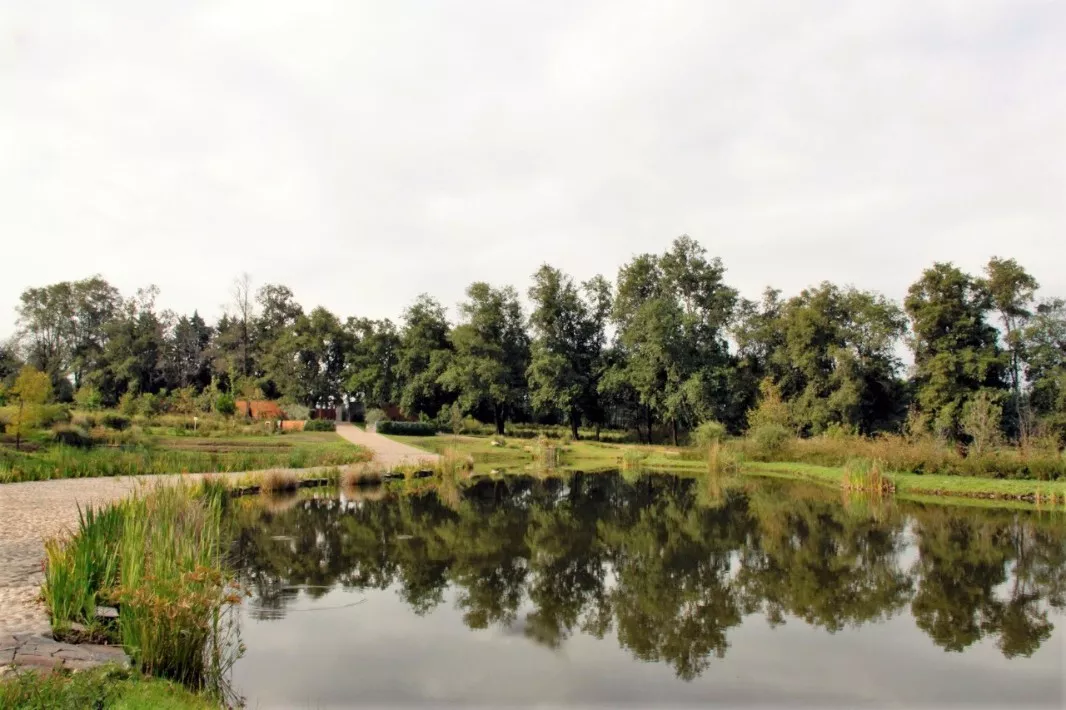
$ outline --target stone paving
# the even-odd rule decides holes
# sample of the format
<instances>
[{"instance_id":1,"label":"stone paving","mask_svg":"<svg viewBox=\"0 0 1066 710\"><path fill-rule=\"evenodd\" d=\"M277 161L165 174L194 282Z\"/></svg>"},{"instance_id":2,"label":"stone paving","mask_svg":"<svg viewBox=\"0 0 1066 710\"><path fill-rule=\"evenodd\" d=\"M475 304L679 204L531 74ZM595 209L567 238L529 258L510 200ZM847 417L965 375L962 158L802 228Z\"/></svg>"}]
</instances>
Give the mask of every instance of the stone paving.
<instances>
[{"instance_id":1,"label":"stone paving","mask_svg":"<svg viewBox=\"0 0 1066 710\"><path fill-rule=\"evenodd\" d=\"M130 660L121 647L89 644L81 644L75 645L58 642L50 638L30 633L0 634L0 675L12 667L31 668L44 671L59 670L79 671L107 663L112 663L129 668Z\"/></svg>"}]
</instances>

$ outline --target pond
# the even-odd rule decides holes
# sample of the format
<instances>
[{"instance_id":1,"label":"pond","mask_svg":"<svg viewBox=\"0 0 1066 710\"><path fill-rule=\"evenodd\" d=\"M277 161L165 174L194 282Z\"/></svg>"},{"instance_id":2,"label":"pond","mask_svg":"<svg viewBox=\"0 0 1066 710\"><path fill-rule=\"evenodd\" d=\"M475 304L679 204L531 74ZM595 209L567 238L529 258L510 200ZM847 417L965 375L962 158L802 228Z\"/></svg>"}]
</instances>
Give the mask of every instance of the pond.
<instances>
[{"instance_id":1,"label":"pond","mask_svg":"<svg viewBox=\"0 0 1066 710\"><path fill-rule=\"evenodd\" d=\"M460 486L420 481L396 487L317 492L286 500L241 501L235 508L234 554L252 595L242 610L241 634L248 650L233 670L233 685L252 707L349 707L354 705L655 706L715 704L1062 706L1066 588L1066 520L1063 515L1036 511L850 498L823 487L771 480L684 478L667 475L577 474L559 479L514 478Z\"/></svg>"}]
</instances>

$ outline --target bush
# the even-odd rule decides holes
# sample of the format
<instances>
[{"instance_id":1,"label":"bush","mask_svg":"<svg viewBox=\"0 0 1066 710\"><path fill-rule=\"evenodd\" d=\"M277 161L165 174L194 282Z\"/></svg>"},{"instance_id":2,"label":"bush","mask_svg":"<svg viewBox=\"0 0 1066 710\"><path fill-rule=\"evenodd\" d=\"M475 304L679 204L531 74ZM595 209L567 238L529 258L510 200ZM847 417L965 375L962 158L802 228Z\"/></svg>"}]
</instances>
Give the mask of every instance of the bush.
<instances>
[{"instance_id":1,"label":"bush","mask_svg":"<svg viewBox=\"0 0 1066 710\"><path fill-rule=\"evenodd\" d=\"M313 419L305 421L303 430L310 432L332 432L336 431L336 422L332 420L318 419Z\"/></svg>"},{"instance_id":2,"label":"bush","mask_svg":"<svg viewBox=\"0 0 1066 710\"><path fill-rule=\"evenodd\" d=\"M95 428L98 424L98 420L97 417L91 414L74 414L71 418L71 424L75 426L88 430Z\"/></svg>"},{"instance_id":3,"label":"bush","mask_svg":"<svg viewBox=\"0 0 1066 710\"><path fill-rule=\"evenodd\" d=\"M98 389L90 385L84 385L77 390L74 395L74 401L80 409L91 411L99 410L102 406L102 397Z\"/></svg>"},{"instance_id":4,"label":"bush","mask_svg":"<svg viewBox=\"0 0 1066 710\"><path fill-rule=\"evenodd\" d=\"M59 425L53 431L53 441L58 444L78 448L91 448L95 443L92 437L83 429L76 426L68 425Z\"/></svg>"},{"instance_id":5,"label":"bush","mask_svg":"<svg viewBox=\"0 0 1066 710\"><path fill-rule=\"evenodd\" d=\"M377 433L394 435L417 436L432 436L436 434L436 427L433 423L425 422L416 422L394 421L385 420L378 422L376 429Z\"/></svg>"},{"instance_id":6,"label":"bush","mask_svg":"<svg viewBox=\"0 0 1066 710\"><path fill-rule=\"evenodd\" d=\"M128 390L119 397L118 408L121 413L127 416L132 416L138 413L138 405L136 395Z\"/></svg>"},{"instance_id":7,"label":"bush","mask_svg":"<svg viewBox=\"0 0 1066 710\"><path fill-rule=\"evenodd\" d=\"M129 428L131 421L129 417L115 413L107 413L102 417L102 422L104 427L118 431L123 431Z\"/></svg>"},{"instance_id":8,"label":"bush","mask_svg":"<svg viewBox=\"0 0 1066 710\"><path fill-rule=\"evenodd\" d=\"M236 411L236 405L234 397L230 394L221 394L215 399L214 407L216 412L224 416L232 416Z\"/></svg>"},{"instance_id":9,"label":"bush","mask_svg":"<svg viewBox=\"0 0 1066 710\"><path fill-rule=\"evenodd\" d=\"M776 458L785 452L788 444L792 438L792 434L788 428L779 424L771 423L766 423L750 430L749 436L759 455L768 459Z\"/></svg>"},{"instance_id":10,"label":"bush","mask_svg":"<svg viewBox=\"0 0 1066 710\"><path fill-rule=\"evenodd\" d=\"M297 420L308 420L310 417L310 409L303 405L296 403L287 403L285 404L281 404L280 406L287 419L296 421Z\"/></svg>"},{"instance_id":11,"label":"bush","mask_svg":"<svg viewBox=\"0 0 1066 710\"><path fill-rule=\"evenodd\" d=\"M369 429L373 429L377 423L386 420L387 416L383 410L375 408L367 411L365 415L365 423Z\"/></svg>"},{"instance_id":12,"label":"bush","mask_svg":"<svg viewBox=\"0 0 1066 710\"><path fill-rule=\"evenodd\" d=\"M726 434L726 429L724 425L714 420L709 420L702 423L693 431L692 436L693 443L700 449L709 449L712 445L721 443Z\"/></svg>"},{"instance_id":13,"label":"bush","mask_svg":"<svg viewBox=\"0 0 1066 710\"><path fill-rule=\"evenodd\" d=\"M136 407L136 413L146 417L153 417L158 414L163 410L164 398L163 396L150 393L143 393L137 398Z\"/></svg>"}]
</instances>

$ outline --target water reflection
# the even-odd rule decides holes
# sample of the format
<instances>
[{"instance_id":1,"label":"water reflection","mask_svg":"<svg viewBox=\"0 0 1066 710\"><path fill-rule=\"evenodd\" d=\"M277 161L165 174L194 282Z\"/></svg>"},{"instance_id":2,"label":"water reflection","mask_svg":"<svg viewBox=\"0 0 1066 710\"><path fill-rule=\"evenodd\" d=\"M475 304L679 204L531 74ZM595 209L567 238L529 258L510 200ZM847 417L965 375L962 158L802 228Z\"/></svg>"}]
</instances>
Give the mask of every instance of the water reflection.
<instances>
[{"instance_id":1,"label":"water reflection","mask_svg":"<svg viewBox=\"0 0 1066 710\"><path fill-rule=\"evenodd\" d=\"M441 491L386 491L321 497L281 506L242 504L235 513L237 527L234 548L245 581L254 591L253 617L274 620L334 590L395 590L415 614L424 615L451 599L469 629L495 628L550 648L561 648L574 633L611 638L637 659L667 663L682 680L694 679L729 650L730 631L750 615L762 615L772 627L797 620L833 633L907 614L931 642L949 651L962 651L989 636L1005 658L1031 655L1056 632L1048 611L1066 603L1066 526L1061 516L1021 511L845 501L828 489L792 484L697 480L655 475L626 480L619 475L576 475L566 480L508 479Z\"/></svg>"}]
</instances>

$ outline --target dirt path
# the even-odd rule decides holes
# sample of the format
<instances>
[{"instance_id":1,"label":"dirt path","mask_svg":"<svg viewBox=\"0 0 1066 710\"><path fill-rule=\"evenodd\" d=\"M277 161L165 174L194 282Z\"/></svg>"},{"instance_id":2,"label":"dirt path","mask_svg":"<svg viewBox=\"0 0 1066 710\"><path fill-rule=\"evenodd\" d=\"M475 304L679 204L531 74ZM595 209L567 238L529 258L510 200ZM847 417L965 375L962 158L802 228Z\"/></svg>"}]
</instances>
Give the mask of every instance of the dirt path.
<instances>
[{"instance_id":1,"label":"dirt path","mask_svg":"<svg viewBox=\"0 0 1066 710\"><path fill-rule=\"evenodd\" d=\"M337 428L337 433L348 441L365 447L374 452L374 462L387 467L417 463L421 461L432 462L438 460L439 456L393 440L379 434L365 431L353 425L338 423Z\"/></svg>"}]
</instances>

